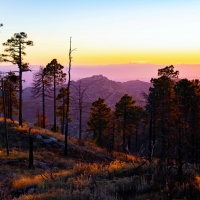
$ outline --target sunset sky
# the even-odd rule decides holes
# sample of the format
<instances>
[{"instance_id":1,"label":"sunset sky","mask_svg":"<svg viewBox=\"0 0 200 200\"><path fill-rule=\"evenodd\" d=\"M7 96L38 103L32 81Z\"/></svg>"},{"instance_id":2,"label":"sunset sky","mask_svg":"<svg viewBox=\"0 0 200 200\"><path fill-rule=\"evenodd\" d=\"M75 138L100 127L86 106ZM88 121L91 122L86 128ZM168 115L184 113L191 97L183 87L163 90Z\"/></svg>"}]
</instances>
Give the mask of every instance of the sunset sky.
<instances>
[{"instance_id":1,"label":"sunset sky","mask_svg":"<svg viewBox=\"0 0 200 200\"><path fill-rule=\"evenodd\" d=\"M134 62L140 63L163 64L200 64L200 0L161 0L93 0L76 0L72 1L64 0L36 0L32 1L24 0L0 0L0 22L5 25L0 30L0 43L4 42L11 37L15 33L24 31L28 34L28 38L34 42L34 47L28 47L26 50L27 54L26 59L30 64L40 64L45 65L54 58L65 65L68 61L69 38L72 37L72 47L77 49L73 56L73 61L75 65L83 65L116 64ZM4 48L1 44L0 51L2 52Z\"/></svg>"}]
</instances>

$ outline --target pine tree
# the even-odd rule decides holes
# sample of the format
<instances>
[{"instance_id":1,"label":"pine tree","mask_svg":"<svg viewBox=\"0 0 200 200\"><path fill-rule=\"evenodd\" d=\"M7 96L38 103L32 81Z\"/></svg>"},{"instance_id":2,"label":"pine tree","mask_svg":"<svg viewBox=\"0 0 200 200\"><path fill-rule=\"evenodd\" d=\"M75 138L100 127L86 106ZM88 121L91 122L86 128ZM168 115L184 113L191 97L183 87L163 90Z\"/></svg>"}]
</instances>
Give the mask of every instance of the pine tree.
<instances>
[{"instance_id":1,"label":"pine tree","mask_svg":"<svg viewBox=\"0 0 200 200\"><path fill-rule=\"evenodd\" d=\"M13 115L17 113L16 110L18 110L19 106L19 103L17 99L18 95L17 96L17 92L19 89L19 77L14 74L16 73L12 72L9 72L7 76L6 76L4 81L5 87L5 102L6 110L7 114L6 114L9 119L13 120Z\"/></svg>"},{"instance_id":2,"label":"pine tree","mask_svg":"<svg viewBox=\"0 0 200 200\"><path fill-rule=\"evenodd\" d=\"M125 153L126 149L126 136L129 136L129 141L130 139L130 132L133 128L134 124L133 118L134 114L134 110L135 102L132 98L132 97L127 94L126 94L119 100L120 101L116 103L115 108L115 115L117 118L122 129L122 133L123 137L122 142L123 140L123 150ZM130 149L130 142L129 144L128 143Z\"/></svg>"},{"instance_id":3,"label":"pine tree","mask_svg":"<svg viewBox=\"0 0 200 200\"><path fill-rule=\"evenodd\" d=\"M200 137L199 131L200 113L200 84L199 80L196 80L190 81L186 79L183 79L176 83L176 84L174 88L176 96L176 103L177 107L176 116L176 127L179 127L176 137L177 142L176 146L178 150L177 152L178 174L181 175L182 173L182 167L184 160L188 159L188 162L193 163L198 163L199 155L200 150L198 142ZM185 149L189 150L186 153Z\"/></svg>"},{"instance_id":4,"label":"pine tree","mask_svg":"<svg viewBox=\"0 0 200 200\"><path fill-rule=\"evenodd\" d=\"M62 66L62 65L58 63L56 59L54 59L49 63L48 63L46 67L46 71L48 75L51 79L53 83L53 93L54 109L54 118L53 131L56 132L56 126L57 128L56 121L56 89L58 85L64 83L66 80L66 73L63 73L64 66Z\"/></svg>"},{"instance_id":5,"label":"pine tree","mask_svg":"<svg viewBox=\"0 0 200 200\"><path fill-rule=\"evenodd\" d=\"M138 152L139 146L139 131L142 119L144 119L146 114L143 107L138 106L134 106L133 113L133 120L135 132L135 151Z\"/></svg>"},{"instance_id":6,"label":"pine tree","mask_svg":"<svg viewBox=\"0 0 200 200\"><path fill-rule=\"evenodd\" d=\"M174 79L178 77L179 72L174 70L174 66L169 66L158 70L158 74L160 77L156 79L151 79L151 83L153 83L153 88L152 86L149 90L148 103L146 107L148 113L150 118L149 131L149 145L148 154L150 162L152 158L152 151L156 141L159 141L160 153L158 156L160 157L159 163L159 171L161 172L165 167L165 165L169 165L170 161L174 160L173 155L175 144L172 139L176 133L175 129L176 117L175 118L176 112L175 94L174 89L175 81Z\"/></svg>"},{"instance_id":7,"label":"pine tree","mask_svg":"<svg viewBox=\"0 0 200 200\"><path fill-rule=\"evenodd\" d=\"M109 129L111 116L112 116L111 108L109 107L105 104L105 100L101 98L98 98L98 100L92 103L92 106L90 112L90 120L88 123L88 131L93 131L93 138L100 147L102 147L106 145L105 143L103 145L103 141L104 142L107 142L108 136L106 131Z\"/></svg>"},{"instance_id":8,"label":"pine tree","mask_svg":"<svg viewBox=\"0 0 200 200\"><path fill-rule=\"evenodd\" d=\"M60 104L62 105L57 106L57 115L60 119L61 125L61 133L64 134L64 126L65 122L66 110L67 94L68 96L67 88L61 87L60 91L59 89L59 94L57 96L56 100L62 103Z\"/></svg>"},{"instance_id":9,"label":"pine tree","mask_svg":"<svg viewBox=\"0 0 200 200\"><path fill-rule=\"evenodd\" d=\"M47 124L46 120L45 109L45 99L47 98L51 98L51 85L52 87L51 80L47 75L46 68L40 67L39 71L33 74L33 79L32 88L31 92L32 92L34 98L36 98L41 97L42 99L42 128L45 128Z\"/></svg>"},{"instance_id":10,"label":"pine tree","mask_svg":"<svg viewBox=\"0 0 200 200\"><path fill-rule=\"evenodd\" d=\"M27 36L27 34L23 32L19 32L21 33L15 33L14 36L7 40L7 42L3 43L3 46L7 46L7 47L4 51L8 54L1 54L0 58L1 56L2 61L6 62L10 62L14 64L17 64L19 69L19 126L22 126L22 73L30 70L28 64L23 62L23 56L27 55L26 54L23 50L24 50L26 46L33 46L33 42L29 40L26 40Z\"/></svg>"}]
</instances>

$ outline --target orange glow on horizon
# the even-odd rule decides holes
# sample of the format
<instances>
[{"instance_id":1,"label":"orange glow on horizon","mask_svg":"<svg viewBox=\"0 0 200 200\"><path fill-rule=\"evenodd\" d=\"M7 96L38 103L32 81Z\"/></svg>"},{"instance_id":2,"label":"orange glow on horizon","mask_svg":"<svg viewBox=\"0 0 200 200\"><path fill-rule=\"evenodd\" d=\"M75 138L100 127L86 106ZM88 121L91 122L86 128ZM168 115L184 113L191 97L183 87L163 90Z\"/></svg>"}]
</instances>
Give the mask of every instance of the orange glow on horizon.
<instances>
[{"instance_id":1,"label":"orange glow on horizon","mask_svg":"<svg viewBox=\"0 0 200 200\"><path fill-rule=\"evenodd\" d=\"M200 52L184 51L180 52L174 51L148 51L144 52L140 51L124 52L119 51L113 52L99 51L86 51L78 50L73 52L72 57L73 57L72 64L75 65L82 65L91 66L102 65L123 64L132 63L145 64L168 65L191 64L200 64ZM31 52L31 48L25 57L24 56L24 61L30 63L30 65L39 65L46 66L51 60L55 58L60 64L64 65L68 65L69 60L67 51L56 51L55 52L51 51L43 51L46 53L41 54L41 52Z\"/></svg>"},{"instance_id":2,"label":"orange glow on horizon","mask_svg":"<svg viewBox=\"0 0 200 200\"><path fill-rule=\"evenodd\" d=\"M91 66L98 65L105 65L120 64L129 63L148 64L165 65L192 64L199 64L200 62L200 52L130 52L98 52L100 53L94 52L86 53L74 52L73 57L73 64L76 65L87 65ZM60 56L59 62L63 63L68 64L68 59L65 54L65 56Z\"/></svg>"}]
</instances>

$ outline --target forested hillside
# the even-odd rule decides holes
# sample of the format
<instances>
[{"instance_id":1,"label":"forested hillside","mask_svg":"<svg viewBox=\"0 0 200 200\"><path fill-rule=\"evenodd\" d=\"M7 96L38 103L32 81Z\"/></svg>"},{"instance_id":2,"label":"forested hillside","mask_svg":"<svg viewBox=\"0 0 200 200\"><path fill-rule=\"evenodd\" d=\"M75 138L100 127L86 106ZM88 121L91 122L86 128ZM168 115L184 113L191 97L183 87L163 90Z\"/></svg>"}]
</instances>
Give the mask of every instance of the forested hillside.
<instances>
[{"instance_id":1,"label":"forested hillside","mask_svg":"<svg viewBox=\"0 0 200 200\"><path fill-rule=\"evenodd\" d=\"M59 191L71 199L83 198L94 199L98 198L105 199L105 194L107 199L143 199L147 198L154 199L199 199L200 192L199 179L200 143L200 117L199 113L200 103L200 87L199 80L178 79L178 73L172 65L158 70L159 78L152 78L151 83L144 83L140 81L133 81L122 83L111 81L100 75L71 82L70 101L69 133L67 143L67 158L64 154L66 144L62 121L62 114L66 94L65 85L56 88L57 100L57 117L60 121L60 129L53 131L53 124L51 128L53 132L43 129L43 115L41 115L42 106L41 97L33 98L33 89L27 87L23 92L23 117L28 122L23 121L23 126L18 126L15 121L1 122L1 166L3 174L2 190L1 197L6 198L35 199L40 198L45 199L61 198ZM53 121L53 109L52 90L49 90L49 95L45 102L46 119L44 128L48 128L49 119ZM7 102L3 101L6 109L4 114L11 118L10 96L6 96ZM131 94L135 94L136 98L141 98L142 104L137 102ZM17 106L13 105L13 116L17 115ZM11 73L6 80L11 84L12 78ZM23 173L16 171L18 169L24 169ZM16 173L10 177L8 173ZM17 92L15 94L12 98L16 98ZM27 122L31 125L28 128Z\"/></svg>"},{"instance_id":2,"label":"forested hillside","mask_svg":"<svg viewBox=\"0 0 200 200\"><path fill-rule=\"evenodd\" d=\"M200 200L200 83L199 79L191 80L179 78L179 73L173 65L158 69L158 78L152 77L149 84L138 80L123 83L112 81L101 75L96 75L73 82L71 78L72 54L76 49L72 49L72 41L70 37L69 60L69 65L65 74L65 67L56 59L52 59L45 67L41 66L38 71L33 71L33 82L31 88L23 88L23 77L25 73L32 70L30 65L24 59L26 46L33 46L33 41L27 39L27 33L19 32L2 44L5 48L4 53L0 55L0 62L10 62L18 67L18 71L5 71L1 73L0 108L1 115L0 124L0 199L38 199L103 200L132 200L149 199L164 200L189 199Z\"/></svg>"}]
</instances>

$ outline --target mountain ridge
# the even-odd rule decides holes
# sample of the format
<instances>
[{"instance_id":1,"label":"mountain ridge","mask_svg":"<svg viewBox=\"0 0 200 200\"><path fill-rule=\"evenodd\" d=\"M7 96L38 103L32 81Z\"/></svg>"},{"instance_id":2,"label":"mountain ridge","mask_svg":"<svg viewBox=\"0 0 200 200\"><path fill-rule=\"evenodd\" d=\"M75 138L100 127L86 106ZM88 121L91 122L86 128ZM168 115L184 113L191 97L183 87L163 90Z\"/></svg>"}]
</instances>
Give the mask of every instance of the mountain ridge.
<instances>
[{"instance_id":1,"label":"mountain ridge","mask_svg":"<svg viewBox=\"0 0 200 200\"><path fill-rule=\"evenodd\" d=\"M85 90L83 97L83 105L84 109L83 118L83 127L85 130L87 126L87 122L89 118L89 114L92 102L96 101L99 97L105 99L105 103L114 110L116 104L121 98L125 93L131 95L136 102L137 105L144 106L145 104L145 100L142 94L143 92L147 93L149 88L153 84L139 80L135 80L124 82L119 82L111 80L106 77L102 75L93 75L93 76L86 78L81 79L77 81L71 81L71 91L70 95L72 98L71 108L70 109L73 120L74 122L70 123L74 130L78 130L78 125L79 121L77 112L78 108L77 100L78 98L78 89L81 85L81 91ZM23 117L28 123L33 124L37 119L37 112L42 110L42 103L41 98L32 98L31 89L33 87L28 87L23 90L23 105L24 103L23 112ZM48 119L49 124L53 124L53 99L48 99L50 100L46 100L46 112ZM59 86L56 91L58 95L61 86ZM73 135L76 135L76 131L74 131ZM62 86L66 87L66 84ZM59 119L58 122L59 125Z\"/></svg>"}]
</instances>

